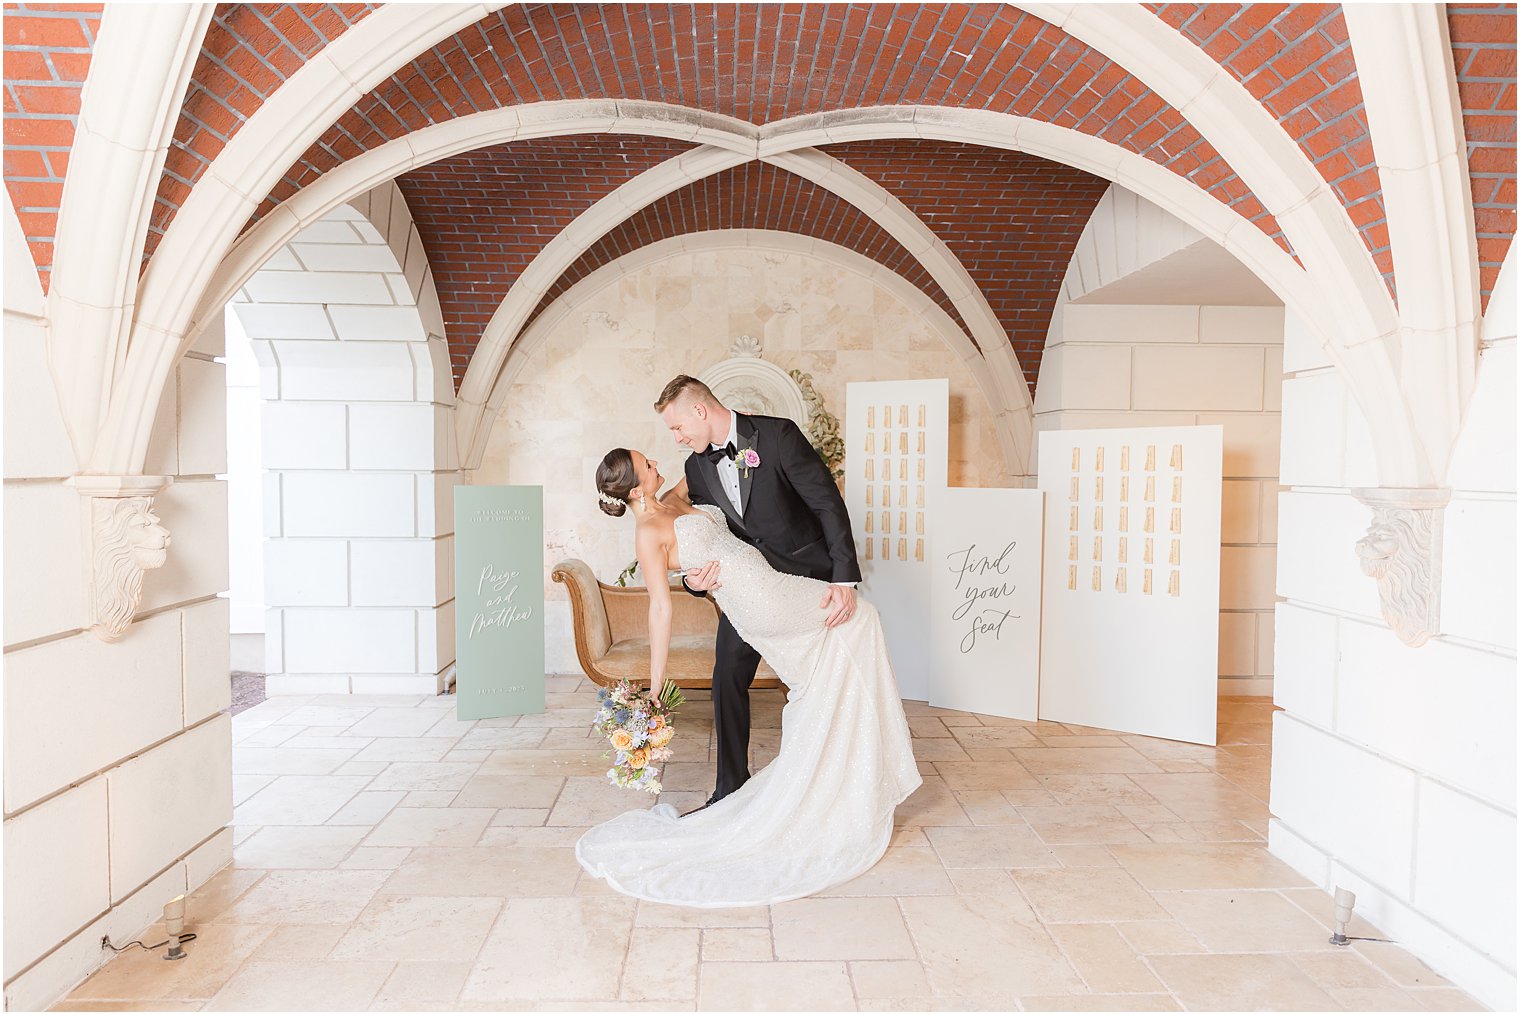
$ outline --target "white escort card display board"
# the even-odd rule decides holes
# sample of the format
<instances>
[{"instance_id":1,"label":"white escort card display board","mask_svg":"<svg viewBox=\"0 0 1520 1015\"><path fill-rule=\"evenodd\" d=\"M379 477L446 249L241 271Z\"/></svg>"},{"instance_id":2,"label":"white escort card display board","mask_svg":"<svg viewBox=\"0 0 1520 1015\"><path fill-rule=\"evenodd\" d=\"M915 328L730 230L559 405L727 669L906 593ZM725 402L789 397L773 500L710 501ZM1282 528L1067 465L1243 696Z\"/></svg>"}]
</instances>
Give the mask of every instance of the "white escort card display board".
<instances>
[{"instance_id":1,"label":"white escort card display board","mask_svg":"<svg viewBox=\"0 0 1520 1015\"><path fill-rule=\"evenodd\" d=\"M1039 718L1210 745L1216 740L1222 426L1045 431L1039 434L1038 487L1047 494Z\"/></svg>"},{"instance_id":2,"label":"white escort card display board","mask_svg":"<svg viewBox=\"0 0 1520 1015\"><path fill-rule=\"evenodd\" d=\"M930 495L943 490L947 482L949 389L948 378L904 381L854 382L846 384L845 463L845 498L863 578L861 592L879 611L901 696L925 701L929 694L930 655L927 634L929 618L929 579L926 544L933 528Z\"/></svg>"},{"instance_id":3,"label":"white escort card display board","mask_svg":"<svg viewBox=\"0 0 1520 1015\"><path fill-rule=\"evenodd\" d=\"M929 703L939 707L1034 721L1038 716L1039 690L1043 492L1035 489L947 488L930 496L933 521L927 548L930 577L930 611L929 638L932 662Z\"/></svg>"}]
</instances>

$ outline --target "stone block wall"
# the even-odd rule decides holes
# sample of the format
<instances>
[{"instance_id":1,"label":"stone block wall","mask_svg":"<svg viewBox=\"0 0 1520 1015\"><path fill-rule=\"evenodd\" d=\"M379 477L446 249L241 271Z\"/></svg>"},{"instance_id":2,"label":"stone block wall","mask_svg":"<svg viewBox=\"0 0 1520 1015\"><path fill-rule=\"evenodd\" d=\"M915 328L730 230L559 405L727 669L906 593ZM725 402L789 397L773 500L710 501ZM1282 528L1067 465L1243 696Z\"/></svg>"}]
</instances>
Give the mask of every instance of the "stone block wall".
<instances>
[{"instance_id":1,"label":"stone block wall","mask_svg":"<svg viewBox=\"0 0 1520 1015\"><path fill-rule=\"evenodd\" d=\"M1270 695L1273 665L1279 429L1283 315L1282 307L1064 304L1058 309L1043 362L1035 399L1036 429L1063 429L1221 424L1224 430L1219 658L1220 695Z\"/></svg>"},{"instance_id":2,"label":"stone block wall","mask_svg":"<svg viewBox=\"0 0 1520 1015\"><path fill-rule=\"evenodd\" d=\"M4 683L5 1003L11 1011L43 1008L105 961L101 936L130 941L161 916L165 901L200 886L231 859L231 754L227 600L218 595L228 588L225 471L225 398L220 329L211 330L176 368L156 421L146 470L174 478L154 506L173 541L165 567L147 573L136 621L114 645L91 634L82 498L65 480L77 470L49 373L42 299L34 281L14 272L31 268L6 257L4 324L5 679Z\"/></svg>"},{"instance_id":3,"label":"stone block wall","mask_svg":"<svg viewBox=\"0 0 1520 1015\"><path fill-rule=\"evenodd\" d=\"M352 206L341 206L301 232L247 283L232 306L262 365L262 449L264 472L264 547L266 688L271 693L434 693L442 689L454 657L452 491L460 477L453 411L454 395L438 309L418 237L398 190L388 183Z\"/></svg>"},{"instance_id":4,"label":"stone block wall","mask_svg":"<svg viewBox=\"0 0 1520 1015\"><path fill-rule=\"evenodd\" d=\"M1376 584L1359 570L1355 547L1372 515L1351 491L1377 483L1367 422L1335 369L1290 318L1284 350L1283 422L1276 636L1275 718L1269 843L1271 850L1326 889L1341 885L1358 893L1358 912L1497 1011L1515 1007L1516 889L1515 443L1516 357L1513 265L1495 292L1481 354L1478 385L1447 479L1452 499L1445 511L1440 572L1441 634L1418 649L1400 643L1381 616Z\"/></svg>"}]
</instances>

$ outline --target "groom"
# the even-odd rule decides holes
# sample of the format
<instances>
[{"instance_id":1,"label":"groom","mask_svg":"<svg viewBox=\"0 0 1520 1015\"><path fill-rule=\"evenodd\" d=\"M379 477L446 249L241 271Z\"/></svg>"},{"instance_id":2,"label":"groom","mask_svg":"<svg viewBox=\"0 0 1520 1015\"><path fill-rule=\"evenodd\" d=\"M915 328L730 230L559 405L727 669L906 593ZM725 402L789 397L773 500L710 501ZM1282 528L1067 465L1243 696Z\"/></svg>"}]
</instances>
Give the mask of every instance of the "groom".
<instances>
[{"instance_id":1,"label":"groom","mask_svg":"<svg viewBox=\"0 0 1520 1015\"><path fill-rule=\"evenodd\" d=\"M736 413L726 408L700 380L681 374L667 383L654 407L680 444L693 451L684 464L691 503L717 505L725 512L731 532L757 548L776 570L831 583L818 608L830 611L825 623L831 628L848 619L855 609L855 585L861 578L847 511L829 470L797 425L789 419ZM749 693L761 656L741 638L725 615L718 625L712 692L718 748L716 789L707 805L726 797L749 779L748 752L750 729ZM699 597L721 585L717 562L711 562L683 580L688 590Z\"/></svg>"}]
</instances>

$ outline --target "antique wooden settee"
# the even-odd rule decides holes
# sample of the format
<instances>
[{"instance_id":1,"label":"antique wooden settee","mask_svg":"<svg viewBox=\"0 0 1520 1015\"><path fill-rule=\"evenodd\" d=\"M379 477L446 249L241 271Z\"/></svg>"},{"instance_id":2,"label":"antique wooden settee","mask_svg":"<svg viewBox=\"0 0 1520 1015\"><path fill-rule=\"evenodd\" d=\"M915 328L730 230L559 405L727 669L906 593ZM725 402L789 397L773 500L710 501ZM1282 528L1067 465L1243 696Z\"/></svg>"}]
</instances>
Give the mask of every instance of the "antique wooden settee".
<instances>
[{"instance_id":1,"label":"antique wooden settee","mask_svg":"<svg viewBox=\"0 0 1520 1015\"><path fill-rule=\"evenodd\" d=\"M601 583L583 560L566 558L555 565L551 577L567 587L571 603L576 651L582 668L593 681L605 687L625 678L645 683L649 681L648 594L644 587L623 587ZM682 688L710 688L715 655L714 646L720 611L711 597L694 597L678 586L672 586L672 640L665 675ZM773 670L763 660L754 682L756 689L782 686Z\"/></svg>"}]
</instances>

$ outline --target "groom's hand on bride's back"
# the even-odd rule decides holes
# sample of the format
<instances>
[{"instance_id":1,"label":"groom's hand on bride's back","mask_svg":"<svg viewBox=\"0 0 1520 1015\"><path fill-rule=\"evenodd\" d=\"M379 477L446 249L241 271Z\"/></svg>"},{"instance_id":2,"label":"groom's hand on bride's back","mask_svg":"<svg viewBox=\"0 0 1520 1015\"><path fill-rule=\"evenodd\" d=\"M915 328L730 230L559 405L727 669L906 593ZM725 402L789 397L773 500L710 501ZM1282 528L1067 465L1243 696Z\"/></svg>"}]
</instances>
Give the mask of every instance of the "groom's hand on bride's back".
<instances>
[{"instance_id":1,"label":"groom's hand on bride's back","mask_svg":"<svg viewBox=\"0 0 1520 1015\"><path fill-rule=\"evenodd\" d=\"M707 592L720 588L722 583L719 579L720 565L718 561L710 561L702 567L688 569L683 576L683 580L689 589L695 592Z\"/></svg>"},{"instance_id":2,"label":"groom's hand on bride's back","mask_svg":"<svg viewBox=\"0 0 1520 1015\"><path fill-rule=\"evenodd\" d=\"M829 609L830 613L825 620L825 625L830 628L836 627L849 619L855 610L856 602L856 593L852 586L838 584L830 584L820 603L820 609Z\"/></svg>"}]
</instances>

